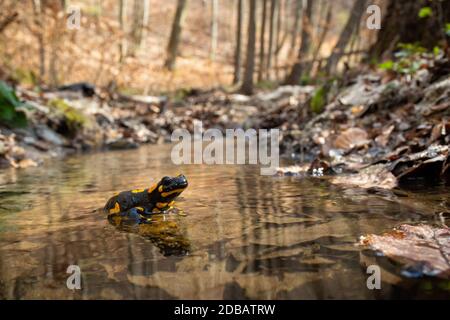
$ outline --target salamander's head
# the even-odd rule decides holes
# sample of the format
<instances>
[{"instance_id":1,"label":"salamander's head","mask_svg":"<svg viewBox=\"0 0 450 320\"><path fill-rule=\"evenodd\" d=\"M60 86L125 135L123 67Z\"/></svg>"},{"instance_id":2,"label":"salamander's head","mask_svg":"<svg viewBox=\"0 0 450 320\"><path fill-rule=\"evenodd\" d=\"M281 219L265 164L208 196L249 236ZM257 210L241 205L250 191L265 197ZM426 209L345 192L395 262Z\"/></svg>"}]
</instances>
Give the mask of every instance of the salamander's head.
<instances>
[{"instance_id":1,"label":"salamander's head","mask_svg":"<svg viewBox=\"0 0 450 320\"><path fill-rule=\"evenodd\" d=\"M161 179L156 185L150 188L151 192L151 200L155 202L163 204L164 203L169 203L177 197L186 189L188 185L188 181L184 175L181 174L175 177L170 177L166 176Z\"/></svg>"}]
</instances>

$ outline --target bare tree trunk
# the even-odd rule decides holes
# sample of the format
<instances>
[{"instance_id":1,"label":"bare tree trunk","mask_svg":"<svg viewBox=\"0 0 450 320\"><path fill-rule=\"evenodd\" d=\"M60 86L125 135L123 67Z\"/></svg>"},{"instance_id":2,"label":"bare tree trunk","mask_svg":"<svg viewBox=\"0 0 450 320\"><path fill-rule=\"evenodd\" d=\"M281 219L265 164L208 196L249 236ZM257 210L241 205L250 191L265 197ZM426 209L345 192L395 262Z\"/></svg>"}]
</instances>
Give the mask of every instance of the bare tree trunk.
<instances>
[{"instance_id":1,"label":"bare tree trunk","mask_svg":"<svg viewBox=\"0 0 450 320\"><path fill-rule=\"evenodd\" d=\"M235 52L234 59L234 75L233 84L238 84L241 80L241 56L242 38L242 34L243 12L243 0L238 0L237 4L238 6L237 19L236 42Z\"/></svg>"},{"instance_id":2,"label":"bare tree trunk","mask_svg":"<svg viewBox=\"0 0 450 320\"><path fill-rule=\"evenodd\" d=\"M146 13L146 1L148 6L148 1L138 0L134 0L133 7L133 17L131 33L131 37L132 41L129 52L131 55L135 54L138 49L140 48L143 36L144 21L146 18L146 14L148 14L148 7Z\"/></svg>"},{"instance_id":3,"label":"bare tree trunk","mask_svg":"<svg viewBox=\"0 0 450 320\"><path fill-rule=\"evenodd\" d=\"M305 58L309 52L311 43L311 26L312 8L313 0L304 0L303 4L302 17L302 25L301 44L299 49L298 54L297 60L292 69L290 73L286 78L285 83L293 85L298 83L301 77L303 69L303 65L301 60Z\"/></svg>"},{"instance_id":4,"label":"bare tree trunk","mask_svg":"<svg viewBox=\"0 0 450 320\"><path fill-rule=\"evenodd\" d=\"M169 70L173 70L175 66L175 63L178 50L183 23L185 10L187 2L187 0L178 0L177 5L176 11L173 22L172 27L171 33L169 41L167 48L167 57L165 63L165 67Z\"/></svg>"},{"instance_id":5,"label":"bare tree trunk","mask_svg":"<svg viewBox=\"0 0 450 320\"><path fill-rule=\"evenodd\" d=\"M33 7L35 24L38 26L37 38L39 50L39 81L43 83L46 72L46 54L44 38L45 31L44 10L42 2L39 0L33 0Z\"/></svg>"},{"instance_id":6,"label":"bare tree trunk","mask_svg":"<svg viewBox=\"0 0 450 320\"><path fill-rule=\"evenodd\" d=\"M324 21L320 21L321 26L322 24L322 29L318 37L317 44L312 55L313 58L317 58L319 56L320 50L327 34L328 33L331 20L332 16L332 7L333 7L331 3L327 2L326 16L325 17ZM313 66L313 63L307 65L309 66L305 68L309 71L310 71Z\"/></svg>"},{"instance_id":7,"label":"bare tree trunk","mask_svg":"<svg viewBox=\"0 0 450 320\"><path fill-rule=\"evenodd\" d=\"M280 36L282 25L282 0L278 0L277 4L276 21L275 43L274 60L275 72L275 76L278 81L279 78L279 70L278 57L280 45Z\"/></svg>"},{"instance_id":8,"label":"bare tree trunk","mask_svg":"<svg viewBox=\"0 0 450 320\"><path fill-rule=\"evenodd\" d=\"M66 2L63 0L61 0L59 6L56 2L52 8L53 18L55 23L50 39L50 50L49 69L49 73L50 83L52 87L57 87L59 84L58 61L58 57L59 47L61 41L65 30L64 25L65 20L64 18L64 14L66 7Z\"/></svg>"},{"instance_id":9,"label":"bare tree trunk","mask_svg":"<svg viewBox=\"0 0 450 320\"><path fill-rule=\"evenodd\" d=\"M119 22L122 33L122 38L119 44L119 62L122 62L127 53L127 38L125 34L126 32L127 12L128 0L119 0Z\"/></svg>"},{"instance_id":10,"label":"bare tree trunk","mask_svg":"<svg viewBox=\"0 0 450 320\"><path fill-rule=\"evenodd\" d=\"M414 43L418 42L425 47L431 49L438 44L439 40L443 40L445 36L443 33L443 22L450 22L450 1L439 1L417 0L413 1L407 0L388 0L386 11L382 21L382 29L379 30L376 41L370 49L369 58L380 58L383 54L390 55L395 50L398 43ZM418 16L420 9L426 6L430 6L434 12L431 16L421 20Z\"/></svg>"},{"instance_id":11,"label":"bare tree trunk","mask_svg":"<svg viewBox=\"0 0 450 320\"><path fill-rule=\"evenodd\" d=\"M267 1L269 0L263 0L262 14L261 21L260 43L260 54L259 61L258 78L258 82L262 81L264 75L265 69L265 31L266 27L267 5Z\"/></svg>"},{"instance_id":12,"label":"bare tree trunk","mask_svg":"<svg viewBox=\"0 0 450 320\"><path fill-rule=\"evenodd\" d=\"M270 79L270 73L272 65L273 49L274 45L275 25L275 16L277 4L277 0L271 0L270 12L269 31L269 37L268 52L267 56L266 77L268 79Z\"/></svg>"},{"instance_id":13,"label":"bare tree trunk","mask_svg":"<svg viewBox=\"0 0 450 320\"><path fill-rule=\"evenodd\" d=\"M354 4L351 10L349 19L343 29L337 43L334 48L329 58L324 71L328 74L335 72L338 64L350 40L352 35L359 27L362 16L364 14L367 0L355 0Z\"/></svg>"},{"instance_id":14,"label":"bare tree trunk","mask_svg":"<svg viewBox=\"0 0 450 320\"><path fill-rule=\"evenodd\" d=\"M149 21L150 15L149 17L150 5L150 0L143 0L144 2L143 7L143 11L142 28L140 42L139 41L140 46L144 48L145 50L145 41L148 31Z\"/></svg>"},{"instance_id":15,"label":"bare tree trunk","mask_svg":"<svg viewBox=\"0 0 450 320\"><path fill-rule=\"evenodd\" d=\"M212 9L211 22L211 41L210 56L210 60L214 61L216 57L217 46L218 40L218 26L219 8L219 4L218 0L212 0L212 4L211 11Z\"/></svg>"},{"instance_id":16,"label":"bare tree trunk","mask_svg":"<svg viewBox=\"0 0 450 320\"><path fill-rule=\"evenodd\" d=\"M292 29L292 36L291 40L290 49L291 52L295 52L295 50L297 46L297 41L300 23L300 19L302 8L302 0L296 0L295 3L295 14L294 21ZM292 56L292 54L289 55Z\"/></svg>"},{"instance_id":17,"label":"bare tree trunk","mask_svg":"<svg viewBox=\"0 0 450 320\"><path fill-rule=\"evenodd\" d=\"M246 60L244 76L243 83L241 88L241 92L248 95L252 94L253 90L253 77L255 61L255 55L256 33L256 0L250 0L249 20L248 27L248 40L247 45Z\"/></svg>"}]
</instances>

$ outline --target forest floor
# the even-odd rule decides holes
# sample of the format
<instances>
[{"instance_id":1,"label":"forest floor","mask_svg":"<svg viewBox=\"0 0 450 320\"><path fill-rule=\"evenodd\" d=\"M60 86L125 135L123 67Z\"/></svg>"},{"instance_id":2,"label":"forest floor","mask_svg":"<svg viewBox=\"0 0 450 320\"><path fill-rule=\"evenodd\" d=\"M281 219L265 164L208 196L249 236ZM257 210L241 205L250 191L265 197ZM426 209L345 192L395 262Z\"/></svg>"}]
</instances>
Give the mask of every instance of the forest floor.
<instances>
[{"instance_id":1,"label":"forest floor","mask_svg":"<svg viewBox=\"0 0 450 320\"><path fill-rule=\"evenodd\" d=\"M218 88L205 91L193 89L178 92L172 96L143 96L123 95L111 90L94 88L87 84L77 85L61 90L37 93L20 87L15 88L19 99L24 102L29 125L22 130L0 126L0 165L19 168L40 165L47 157L60 157L81 151L137 148L140 144L170 142L171 132L180 127L193 132L196 122L201 121L204 130L209 128L280 129L280 149L283 156L296 160L302 165L280 169L279 174L294 174L333 175L343 173L361 174L353 179L336 177L335 183L355 184L361 187L394 188L400 181L419 176L431 178L448 177L450 172L449 144L450 140L450 62L444 58L430 60L416 74L398 75L391 72L367 71L326 86L281 86L273 90L260 90L252 96L241 95Z\"/></svg>"}]
</instances>

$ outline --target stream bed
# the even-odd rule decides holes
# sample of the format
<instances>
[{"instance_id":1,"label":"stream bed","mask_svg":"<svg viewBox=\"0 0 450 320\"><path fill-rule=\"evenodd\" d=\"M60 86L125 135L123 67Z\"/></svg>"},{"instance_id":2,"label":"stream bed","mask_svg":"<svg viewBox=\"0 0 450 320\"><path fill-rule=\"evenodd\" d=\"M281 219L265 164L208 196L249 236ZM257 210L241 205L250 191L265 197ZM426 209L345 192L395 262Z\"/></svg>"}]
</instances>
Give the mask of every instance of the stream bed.
<instances>
[{"instance_id":1,"label":"stream bed","mask_svg":"<svg viewBox=\"0 0 450 320\"><path fill-rule=\"evenodd\" d=\"M170 145L150 145L134 150L79 155L63 160L53 160L40 167L23 170L8 169L0 172L0 299L344 299L449 298L448 282L435 284L432 279L408 279L400 276L389 262L361 250L356 244L360 236L369 233L381 233L403 223L436 223L436 211L449 205L450 193L448 186L442 185L422 187L416 183L404 191L400 201L389 194L337 187L322 179L261 176L259 167L252 165L172 165L170 158ZM190 185L176 204L182 213L156 217L155 224L147 229L127 230L115 227L99 209L117 191L148 187L165 175L184 173ZM375 262L383 268L381 290L369 290L366 283L369 276L364 266ZM78 265L81 271L81 290L69 290L66 285L69 265Z\"/></svg>"}]
</instances>

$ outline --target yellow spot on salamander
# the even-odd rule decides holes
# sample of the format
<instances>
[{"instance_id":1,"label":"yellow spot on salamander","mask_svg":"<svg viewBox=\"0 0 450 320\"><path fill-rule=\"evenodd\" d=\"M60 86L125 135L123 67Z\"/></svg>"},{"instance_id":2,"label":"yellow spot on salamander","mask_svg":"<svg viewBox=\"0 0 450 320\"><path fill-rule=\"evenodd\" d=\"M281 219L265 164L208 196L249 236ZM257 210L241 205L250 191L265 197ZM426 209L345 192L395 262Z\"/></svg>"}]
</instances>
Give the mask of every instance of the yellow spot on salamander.
<instances>
[{"instance_id":1,"label":"yellow spot on salamander","mask_svg":"<svg viewBox=\"0 0 450 320\"><path fill-rule=\"evenodd\" d=\"M120 210L120 206L118 202L116 202L115 205L115 207L109 210L109 213L119 213L121 209Z\"/></svg>"},{"instance_id":2,"label":"yellow spot on salamander","mask_svg":"<svg viewBox=\"0 0 450 320\"><path fill-rule=\"evenodd\" d=\"M154 213L160 213L161 211L161 210L157 208L153 208L152 211Z\"/></svg>"},{"instance_id":3,"label":"yellow spot on salamander","mask_svg":"<svg viewBox=\"0 0 450 320\"><path fill-rule=\"evenodd\" d=\"M167 202L163 203L159 202L157 204L156 202L156 207L160 209L161 209L167 206L168 204Z\"/></svg>"},{"instance_id":4,"label":"yellow spot on salamander","mask_svg":"<svg viewBox=\"0 0 450 320\"><path fill-rule=\"evenodd\" d=\"M144 191L144 189L135 189L130 192L134 193L140 193Z\"/></svg>"},{"instance_id":5,"label":"yellow spot on salamander","mask_svg":"<svg viewBox=\"0 0 450 320\"><path fill-rule=\"evenodd\" d=\"M180 189L171 190L173 191L165 192L164 192L160 194L164 197L166 197L175 193L180 193L185 189L183 188L178 188Z\"/></svg>"},{"instance_id":6,"label":"yellow spot on salamander","mask_svg":"<svg viewBox=\"0 0 450 320\"><path fill-rule=\"evenodd\" d=\"M159 186L158 190L159 192L163 192L163 186L161 186L163 185Z\"/></svg>"},{"instance_id":7,"label":"yellow spot on salamander","mask_svg":"<svg viewBox=\"0 0 450 320\"><path fill-rule=\"evenodd\" d=\"M168 205L169 206L173 206L175 203L175 201L171 201Z\"/></svg>"},{"instance_id":8,"label":"yellow spot on salamander","mask_svg":"<svg viewBox=\"0 0 450 320\"><path fill-rule=\"evenodd\" d=\"M146 210L142 207L136 207L137 210L141 211L145 211Z\"/></svg>"},{"instance_id":9,"label":"yellow spot on salamander","mask_svg":"<svg viewBox=\"0 0 450 320\"><path fill-rule=\"evenodd\" d=\"M148 189L148 193L151 193L156 189L157 185L158 184L154 184Z\"/></svg>"}]
</instances>

